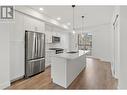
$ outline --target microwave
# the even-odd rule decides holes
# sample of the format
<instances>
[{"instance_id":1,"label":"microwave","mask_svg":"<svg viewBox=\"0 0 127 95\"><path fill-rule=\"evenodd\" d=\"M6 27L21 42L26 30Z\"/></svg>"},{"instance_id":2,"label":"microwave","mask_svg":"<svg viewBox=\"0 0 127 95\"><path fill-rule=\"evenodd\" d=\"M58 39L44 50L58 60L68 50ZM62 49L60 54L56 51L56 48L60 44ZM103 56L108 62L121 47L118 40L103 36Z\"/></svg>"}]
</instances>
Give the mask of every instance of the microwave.
<instances>
[{"instance_id":1,"label":"microwave","mask_svg":"<svg viewBox=\"0 0 127 95\"><path fill-rule=\"evenodd\" d=\"M60 37L54 36L52 36L52 43L56 43L60 42Z\"/></svg>"}]
</instances>

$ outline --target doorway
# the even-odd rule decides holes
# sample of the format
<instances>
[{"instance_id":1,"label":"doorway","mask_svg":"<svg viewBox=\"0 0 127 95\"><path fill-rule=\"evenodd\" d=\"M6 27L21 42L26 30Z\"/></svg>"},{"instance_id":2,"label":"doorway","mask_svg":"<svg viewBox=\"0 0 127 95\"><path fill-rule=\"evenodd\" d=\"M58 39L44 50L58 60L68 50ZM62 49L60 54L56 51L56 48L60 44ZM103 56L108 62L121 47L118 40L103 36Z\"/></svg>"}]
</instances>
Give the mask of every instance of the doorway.
<instances>
[{"instance_id":1,"label":"doorway","mask_svg":"<svg viewBox=\"0 0 127 95\"><path fill-rule=\"evenodd\" d=\"M90 52L86 54L89 56L93 55L92 54L92 33L81 33L83 34L78 34L78 50L88 50Z\"/></svg>"}]
</instances>

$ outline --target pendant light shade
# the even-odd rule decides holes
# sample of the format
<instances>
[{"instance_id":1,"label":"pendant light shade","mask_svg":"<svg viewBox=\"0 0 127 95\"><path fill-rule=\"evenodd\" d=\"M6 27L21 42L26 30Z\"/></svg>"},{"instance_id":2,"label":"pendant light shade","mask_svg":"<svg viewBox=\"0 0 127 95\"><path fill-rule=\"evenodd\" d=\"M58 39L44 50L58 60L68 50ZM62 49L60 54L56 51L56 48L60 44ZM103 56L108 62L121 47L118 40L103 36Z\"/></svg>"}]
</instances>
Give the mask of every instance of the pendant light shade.
<instances>
[{"instance_id":1,"label":"pendant light shade","mask_svg":"<svg viewBox=\"0 0 127 95\"><path fill-rule=\"evenodd\" d=\"M74 12L75 5L72 5L73 11L73 34L75 34L75 23Z\"/></svg>"}]
</instances>

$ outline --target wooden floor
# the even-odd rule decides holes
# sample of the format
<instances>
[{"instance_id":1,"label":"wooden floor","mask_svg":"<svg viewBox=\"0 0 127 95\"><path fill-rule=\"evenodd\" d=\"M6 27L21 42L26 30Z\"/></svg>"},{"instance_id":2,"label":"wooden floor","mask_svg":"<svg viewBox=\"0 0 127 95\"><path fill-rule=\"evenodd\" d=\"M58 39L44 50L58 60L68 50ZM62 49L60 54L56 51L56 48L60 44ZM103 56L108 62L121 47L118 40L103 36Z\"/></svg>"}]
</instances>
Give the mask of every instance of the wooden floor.
<instances>
[{"instance_id":1,"label":"wooden floor","mask_svg":"<svg viewBox=\"0 0 127 95\"><path fill-rule=\"evenodd\" d=\"M117 80L112 77L111 72L111 68L109 63L103 62L97 59L89 58L87 58L87 65L86 67L73 82L67 89L83 89L81 90L86 89L116 89L117 87ZM64 88L53 83L52 84L51 77L51 69L50 67L46 69L45 72L41 73L40 74L35 76L28 79L22 80L12 83L12 85L8 88L6 89L64 89Z\"/></svg>"}]
</instances>

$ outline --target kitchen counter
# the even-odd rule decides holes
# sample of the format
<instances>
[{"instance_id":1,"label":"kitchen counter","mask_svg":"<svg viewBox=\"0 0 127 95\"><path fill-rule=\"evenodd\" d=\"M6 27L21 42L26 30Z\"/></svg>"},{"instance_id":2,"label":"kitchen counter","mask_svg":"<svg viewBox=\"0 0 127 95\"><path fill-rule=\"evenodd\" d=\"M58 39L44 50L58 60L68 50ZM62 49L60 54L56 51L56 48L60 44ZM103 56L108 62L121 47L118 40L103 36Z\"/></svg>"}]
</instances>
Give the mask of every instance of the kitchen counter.
<instances>
[{"instance_id":1,"label":"kitchen counter","mask_svg":"<svg viewBox=\"0 0 127 95\"><path fill-rule=\"evenodd\" d=\"M79 52L75 53L66 53L68 52L53 55L52 57L51 55L51 78L53 79L53 83L57 84L65 88L67 88L80 73L86 66L86 53L89 51L85 51L79 50Z\"/></svg>"},{"instance_id":2,"label":"kitchen counter","mask_svg":"<svg viewBox=\"0 0 127 95\"><path fill-rule=\"evenodd\" d=\"M67 59L74 59L79 57L89 52L90 51L86 51L80 50L76 53L68 53L66 52L54 55L52 56L57 57L59 57Z\"/></svg>"}]
</instances>

